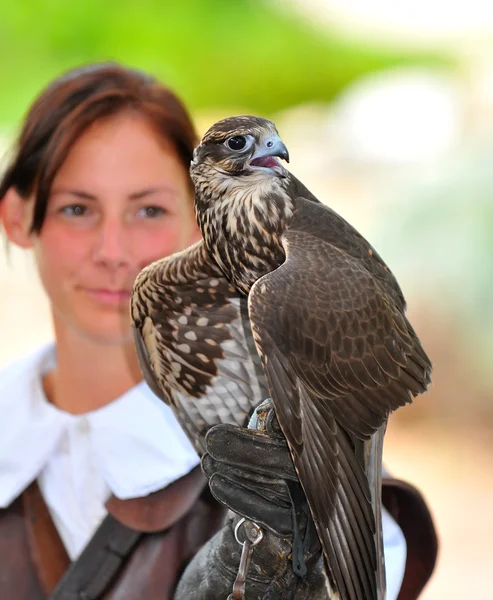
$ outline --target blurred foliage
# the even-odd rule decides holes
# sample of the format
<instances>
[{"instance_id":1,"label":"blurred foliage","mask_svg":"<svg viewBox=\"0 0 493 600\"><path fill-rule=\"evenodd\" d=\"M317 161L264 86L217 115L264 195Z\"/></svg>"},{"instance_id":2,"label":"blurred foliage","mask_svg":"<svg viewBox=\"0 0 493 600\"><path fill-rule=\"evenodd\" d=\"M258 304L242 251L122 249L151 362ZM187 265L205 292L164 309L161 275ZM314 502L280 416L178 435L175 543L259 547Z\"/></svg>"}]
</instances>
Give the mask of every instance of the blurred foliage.
<instances>
[{"instance_id":1,"label":"blurred foliage","mask_svg":"<svg viewBox=\"0 0 493 600\"><path fill-rule=\"evenodd\" d=\"M315 28L290 9L288 0L118 0L71 2L63 0L21 0L3 4L0 19L0 75L3 87L0 97L0 125L17 122L33 98L48 81L68 69L83 63L113 59L152 72L179 92L192 109L236 107L265 115L307 101L329 101L346 85L364 73L394 65L413 64L450 65L448 58L422 52L371 46L361 41L350 40L325 29Z\"/></svg>"},{"instance_id":2,"label":"blurred foliage","mask_svg":"<svg viewBox=\"0 0 493 600\"><path fill-rule=\"evenodd\" d=\"M378 234L382 253L391 257L391 267L404 275L409 292L427 300L429 322L443 320L449 322L443 343L455 346L463 364L474 374L475 384L483 384L491 390L493 386L493 374L490 361L493 350L493 276L490 257L493 253L493 169L493 138L485 142L465 144L458 150L411 181L407 180L389 193L385 219ZM492 406L490 393L484 399Z\"/></svg>"}]
</instances>

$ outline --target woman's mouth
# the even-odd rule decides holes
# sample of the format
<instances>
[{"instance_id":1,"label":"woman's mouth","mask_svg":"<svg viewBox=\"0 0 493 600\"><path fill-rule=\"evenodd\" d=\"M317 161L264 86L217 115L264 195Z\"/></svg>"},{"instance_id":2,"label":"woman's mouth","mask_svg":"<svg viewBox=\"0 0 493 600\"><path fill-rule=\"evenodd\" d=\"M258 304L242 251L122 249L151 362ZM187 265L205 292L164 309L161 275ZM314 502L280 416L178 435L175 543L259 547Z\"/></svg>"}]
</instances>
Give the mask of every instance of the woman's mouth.
<instances>
[{"instance_id":1,"label":"woman's mouth","mask_svg":"<svg viewBox=\"0 0 493 600\"><path fill-rule=\"evenodd\" d=\"M118 305L123 303L127 304L130 299L131 292L127 290L115 290L100 288L85 288L86 293L101 303L111 305Z\"/></svg>"}]
</instances>

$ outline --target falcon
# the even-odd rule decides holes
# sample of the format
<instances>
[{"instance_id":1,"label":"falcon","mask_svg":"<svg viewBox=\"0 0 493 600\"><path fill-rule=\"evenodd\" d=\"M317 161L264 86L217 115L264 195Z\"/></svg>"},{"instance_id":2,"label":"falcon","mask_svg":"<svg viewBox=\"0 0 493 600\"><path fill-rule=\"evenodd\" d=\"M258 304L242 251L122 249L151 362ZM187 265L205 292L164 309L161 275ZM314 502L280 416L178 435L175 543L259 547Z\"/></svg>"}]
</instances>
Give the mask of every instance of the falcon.
<instances>
[{"instance_id":1,"label":"falcon","mask_svg":"<svg viewBox=\"0 0 493 600\"><path fill-rule=\"evenodd\" d=\"M212 425L225 422L242 425L261 399L270 396L312 514L323 550L332 597L342 600L377 600L385 597L380 488L383 437L389 414L425 391L431 379L431 363L405 314L406 302L397 281L378 253L354 227L318 199L282 165L281 160L289 161L288 152L271 120L246 115L227 118L211 126L196 149L190 169L195 191L195 213L204 239L187 249L153 264L142 271L135 283L131 308L137 349L144 375L158 396L170 404L199 451L204 449L204 436Z\"/></svg>"}]
</instances>

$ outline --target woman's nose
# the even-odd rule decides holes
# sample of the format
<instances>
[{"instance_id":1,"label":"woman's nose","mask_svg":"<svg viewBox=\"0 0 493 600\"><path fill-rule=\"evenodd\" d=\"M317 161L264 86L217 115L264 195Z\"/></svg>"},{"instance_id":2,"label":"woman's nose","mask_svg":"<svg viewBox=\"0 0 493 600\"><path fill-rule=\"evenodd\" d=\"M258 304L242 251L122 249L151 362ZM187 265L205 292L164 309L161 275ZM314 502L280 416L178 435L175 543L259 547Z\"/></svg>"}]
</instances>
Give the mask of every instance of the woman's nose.
<instances>
[{"instance_id":1,"label":"woman's nose","mask_svg":"<svg viewBox=\"0 0 493 600\"><path fill-rule=\"evenodd\" d=\"M105 219L100 225L97 232L94 249L94 259L98 262L114 268L129 263L128 241L124 223L116 219Z\"/></svg>"}]
</instances>

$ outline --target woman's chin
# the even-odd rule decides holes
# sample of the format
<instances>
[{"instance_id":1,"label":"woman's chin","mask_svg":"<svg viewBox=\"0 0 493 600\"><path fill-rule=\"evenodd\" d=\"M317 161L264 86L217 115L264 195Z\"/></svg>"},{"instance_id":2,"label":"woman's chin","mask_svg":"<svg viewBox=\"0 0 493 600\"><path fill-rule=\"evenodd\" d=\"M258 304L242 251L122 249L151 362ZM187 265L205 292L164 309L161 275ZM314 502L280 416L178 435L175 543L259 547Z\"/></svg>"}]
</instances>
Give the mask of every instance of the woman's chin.
<instances>
[{"instance_id":1,"label":"woman's chin","mask_svg":"<svg viewBox=\"0 0 493 600\"><path fill-rule=\"evenodd\" d=\"M99 344L106 345L124 345L133 342L133 334L129 321L125 322L121 316L119 320L115 314L113 319L108 316L95 323L91 323L84 327L80 327L81 334Z\"/></svg>"},{"instance_id":2,"label":"woman's chin","mask_svg":"<svg viewBox=\"0 0 493 600\"><path fill-rule=\"evenodd\" d=\"M97 345L111 346L126 345L133 342L133 334L128 313L122 314L116 313L104 313L102 314L93 315L89 318L80 319L58 314L55 318L55 328L59 339L63 336L75 337L92 342Z\"/></svg>"},{"instance_id":3,"label":"woman's chin","mask_svg":"<svg viewBox=\"0 0 493 600\"><path fill-rule=\"evenodd\" d=\"M121 331L119 332L106 331L86 332L85 337L96 344L104 346L125 346L133 343L133 336L130 330L125 333Z\"/></svg>"}]
</instances>

